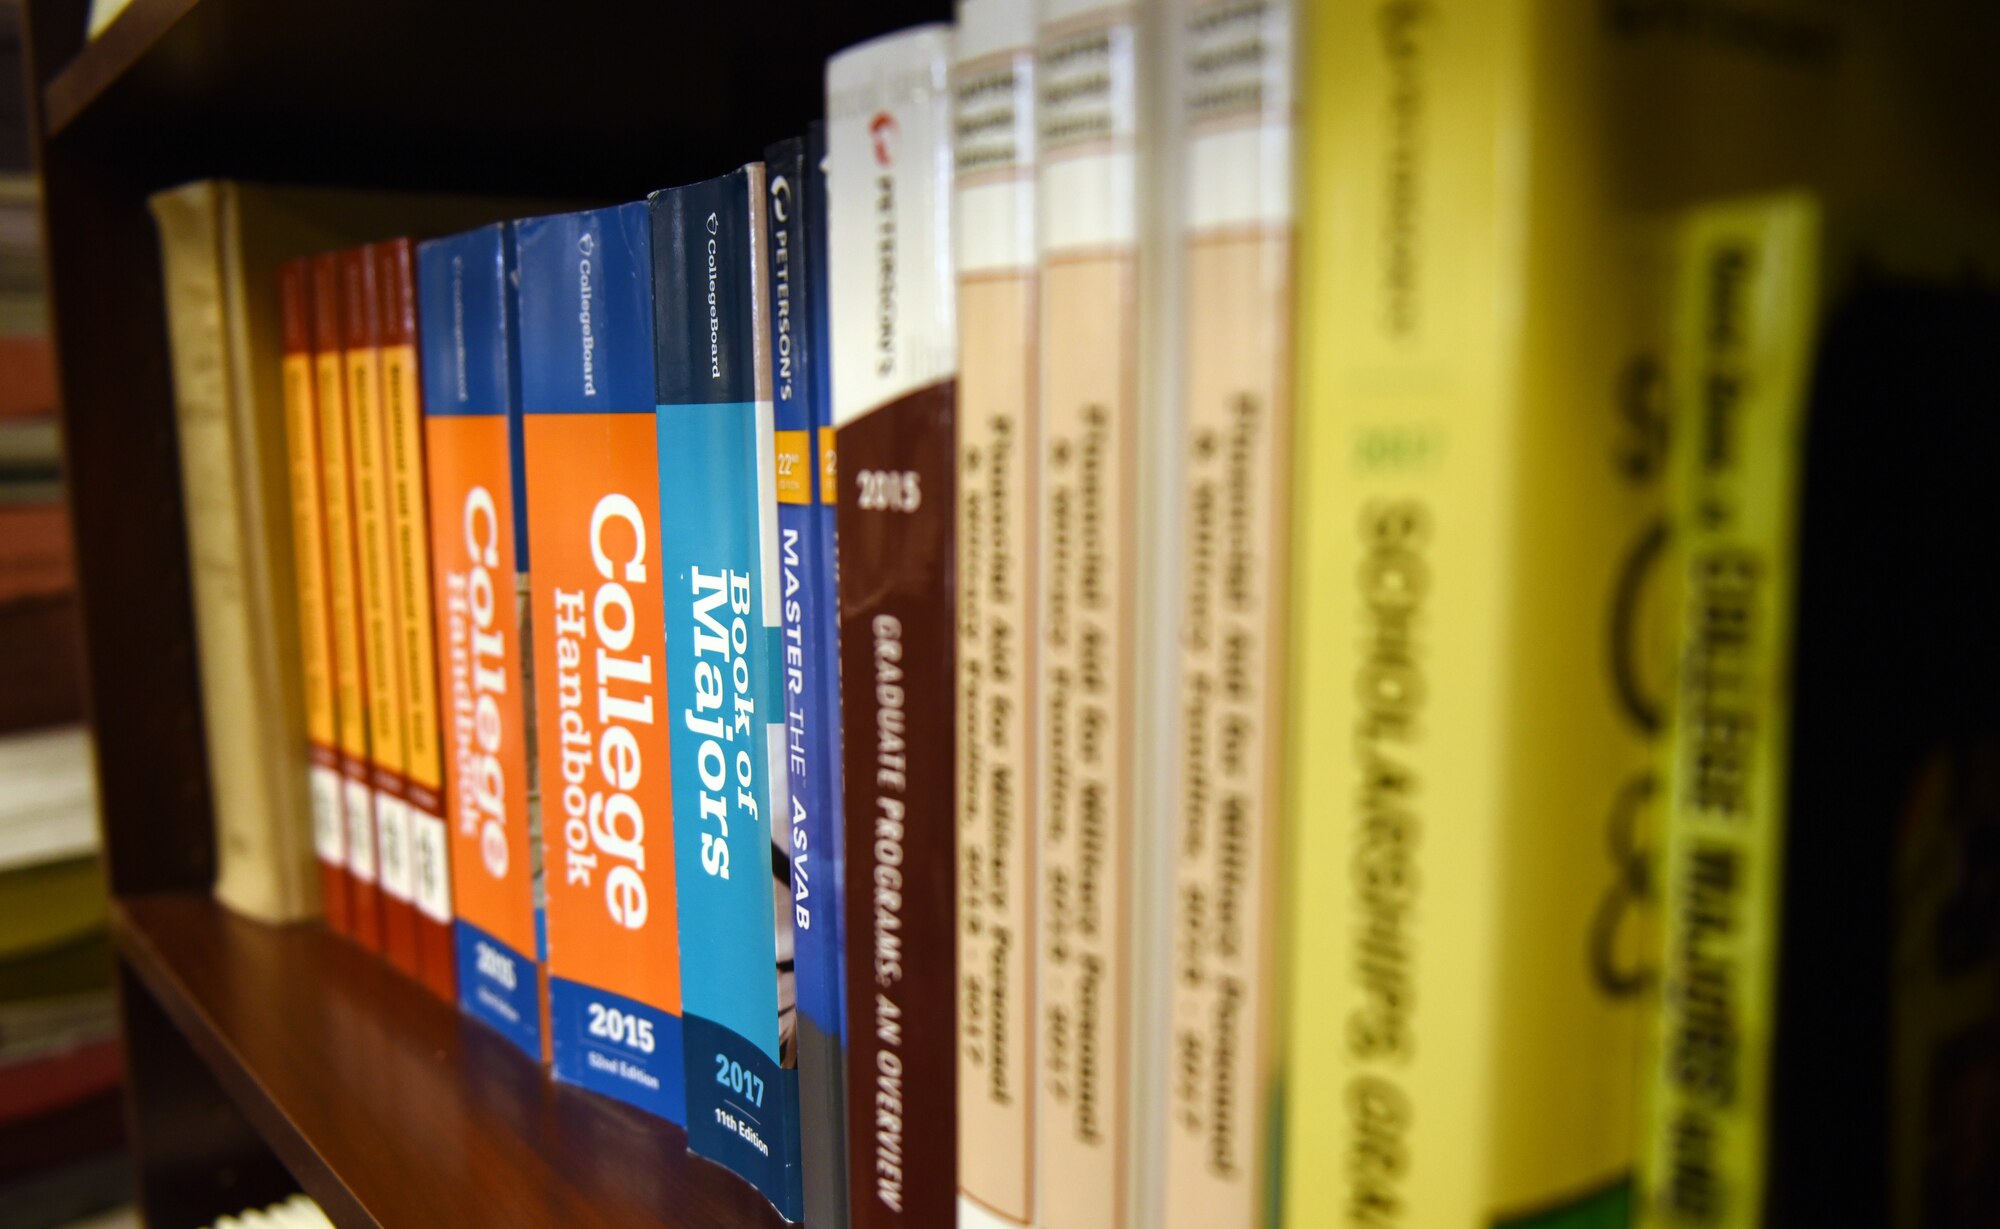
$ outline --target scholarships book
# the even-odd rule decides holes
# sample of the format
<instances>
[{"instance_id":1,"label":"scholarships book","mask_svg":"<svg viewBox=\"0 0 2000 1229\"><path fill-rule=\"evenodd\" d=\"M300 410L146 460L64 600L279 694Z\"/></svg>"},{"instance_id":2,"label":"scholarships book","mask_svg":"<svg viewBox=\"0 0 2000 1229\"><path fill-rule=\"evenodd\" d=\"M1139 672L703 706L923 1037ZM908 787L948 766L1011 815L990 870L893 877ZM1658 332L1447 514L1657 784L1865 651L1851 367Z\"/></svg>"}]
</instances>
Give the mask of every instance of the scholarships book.
<instances>
[{"instance_id":1,"label":"scholarships book","mask_svg":"<svg viewBox=\"0 0 2000 1229\"><path fill-rule=\"evenodd\" d=\"M677 714L669 708L666 563L656 406L653 267L646 205L635 203L514 223L519 282L521 386L528 522L537 778L542 792L549 1019L556 1077L625 1100L675 1123L686 1124L680 948L678 944L674 791L669 755Z\"/></svg>"},{"instance_id":2,"label":"scholarships book","mask_svg":"<svg viewBox=\"0 0 2000 1229\"><path fill-rule=\"evenodd\" d=\"M1794 192L1693 208L1678 225L1668 380L1673 418L1674 565L1682 609L1661 833L1661 987L1647 1067L1638 1224L1661 1229L1807 1224L1985 1225L2000 1214L1989 1136L1964 1093L2000 1060L2000 954L1990 886L2000 811L2000 656L1990 632L2000 609L1980 548L2000 530L1989 487L2000 434L1990 408L2000 400L2000 285L1991 212L1978 230L1926 211L1840 209L1821 192Z\"/></svg>"},{"instance_id":3,"label":"scholarships book","mask_svg":"<svg viewBox=\"0 0 2000 1229\"><path fill-rule=\"evenodd\" d=\"M395 488L390 451L392 443L382 384L382 318L378 276L371 249L359 246L339 253L341 324L348 407L348 428L359 561L362 652L366 673L376 881L379 891L384 954L404 973L417 974L417 958L407 785L406 710L400 632L401 613L395 575Z\"/></svg>"},{"instance_id":4,"label":"scholarships book","mask_svg":"<svg viewBox=\"0 0 2000 1229\"><path fill-rule=\"evenodd\" d=\"M502 223L417 245L423 389L443 751L455 977L460 1006L537 1059L543 1056L539 875L542 847L535 776L531 635L527 612L529 564L519 355L520 337L511 230Z\"/></svg>"},{"instance_id":5,"label":"scholarships book","mask_svg":"<svg viewBox=\"0 0 2000 1229\"><path fill-rule=\"evenodd\" d=\"M382 917L376 869L373 788L370 767L368 680L363 652L360 548L340 311L340 264L338 254L329 253L312 258L314 365L320 420L331 627L334 658L347 875L352 904L353 936L362 947L379 952L382 948Z\"/></svg>"},{"instance_id":6,"label":"scholarships book","mask_svg":"<svg viewBox=\"0 0 2000 1229\"><path fill-rule=\"evenodd\" d=\"M1139 840L1150 785L1139 769L1154 716L1141 707L1155 608L1138 597L1151 578L1145 534L1160 530L1141 510L1156 421L1142 424L1142 249L1153 196L1142 168L1153 66L1142 43L1156 34L1157 13L1096 0L1056 0L1042 5L1037 33L1037 161L1040 399L1038 734L1036 840L1035 1176L1038 1224L1053 1229L1128 1225L1138 1218L1149 1115L1140 1112L1142 1039L1155 1032L1157 982L1146 953L1157 927L1137 925L1137 911L1156 902L1139 877L1159 839Z\"/></svg>"},{"instance_id":7,"label":"scholarships book","mask_svg":"<svg viewBox=\"0 0 2000 1229\"><path fill-rule=\"evenodd\" d=\"M951 30L928 24L837 53L827 66L832 399L836 438L840 676L846 833L846 933L852 978L847 1000L850 1199L853 1225L932 1229L956 1218L956 1034L948 1023L955 998L955 495L955 288L949 255Z\"/></svg>"},{"instance_id":8,"label":"scholarships book","mask_svg":"<svg viewBox=\"0 0 2000 1229\"><path fill-rule=\"evenodd\" d=\"M783 645L787 801L782 825L789 857L796 990L803 1214L806 1222L836 1229L848 1222L844 1024L845 954L843 940L839 749L838 612L832 537L832 476L821 463L832 456L828 370L824 131L816 122L806 136L774 144L765 153L768 239L767 275Z\"/></svg>"},{"instance_id":9,"label":"scholarships book","mask_svg":"<svg viewBox=\"0 0 2000 1229\"><path fill-rule=\"evenodd\" d=\"M286 435L291 467L293 550L308 747L308 785L323 912L328 928L346 936L353 933L352 901L348 885L329 587L317 383L313 367L313 308L310 261L297 257L279 269Z\"/></svg>"},{"instance_id":10,"label":"scholarships book","mask_svg":"<svg viewBox=\"0 0 2000 1229\"><path fill-rule=\"evenodd\" d=\"M406 237L372 245L380 305L382 410L387 439L385 458L390 479L391 567L398 616L395 628L406 752L407 870L415 931L415 970L420 980L447 1003L457 999L448 842L444 818L444 792L425 448L423 393L420 376L417 291L414 243Z\"/></svg>"},{"instance_id":11,"label":"scholarships book","mask_svg":"<svg viewBox=\"0 0 2000 1229\"><path fill-rule=\"evenodd\" d=\"M1178 0L1171 13L1180 30L1172 96L1182 106L1178 167L1181 214L1168 241L1179 245L1180 341L1170 348L1180 366L1178 635L1172 801L1168 1040L1150 1077L1166 1088L1160 1222L1171 1229L1255 1229L1271 1221L1279 1112L1277 918L1285 691L1290 672L1286 641L1292 398L1293 4Z\"/></svg>"},{"instance_id":12,"label":"scholarships book","mask_svg":"<svg viewBox=\"0 0 2000 1229\"><path fill-rule=\"evenodd\" d=\"M1656 917L1647 863L1661 799L1657 744L1667 697L1665 278L1656 211L1810 168L1816 117L1832 100L1837 59L1818 5L1776 5L1785 39L1746 55L1738 44L1562 3L1422 7L1306 6L1300 70L1299 359L1293 479L1292 681L1284 794L1289 924L1282 1199L1289 1227L1371 1215L1412 1225L1625 1226L1632 1215L1636 1068Z\"/></svg>"},{"instance_id":13,"label":"scholarships book","mask_svg":"<svg viewBox=\"0 0 2000 1229\"><path fill-rule=\"evenodd\" d=\"M689 1147L751 1181L789 1221L801 1218L798 1061L785 698L770 326L765 304L768 231L765 167L760 161L715 179L656 192L647 201L652 226L662 575L666 594L666 671L669 678L674 850L681 935L682 999Z\"/></svg>"},{"instance_id":14,"label":"scholarships book","mask_svg":"<svg viewBox=\"0 0 2000 1229\"><path fill-rule=\"evenodd\" d=\"M1039 447L1035 175L1035 4L1022 0L961 0L953 75L955 256L960 367L957 416L957 630L958 1166L961 1227L1027 1225L1034 1217L1035 834L1038 614L1037 539Z\"/></svg>"}]
</instances>

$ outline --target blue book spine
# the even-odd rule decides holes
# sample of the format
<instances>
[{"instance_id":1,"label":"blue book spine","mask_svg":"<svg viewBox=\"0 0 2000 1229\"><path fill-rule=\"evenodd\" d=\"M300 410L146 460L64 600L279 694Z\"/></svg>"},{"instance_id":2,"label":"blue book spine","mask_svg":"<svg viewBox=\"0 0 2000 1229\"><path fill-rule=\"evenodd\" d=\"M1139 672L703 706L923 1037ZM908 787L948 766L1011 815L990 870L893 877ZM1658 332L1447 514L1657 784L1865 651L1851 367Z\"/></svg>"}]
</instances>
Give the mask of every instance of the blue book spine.
<instances>
[{"instance_id":1,"label":"blue book spine","mask_svg":"<svg viewBox=\"0 0 2000 1229\"><path fill-rule=\"evenodd\" d=\"M822 507L820 414L824 401L823 354L815 335L815 311L824 314L813 270L813 246L823 243L823 214L815 211L812 183L820 171L805 138L792 138L766 150L769 239L768 277L782 587L792 900L796 958L804 1204L807 1223L837 1229L848 1224L844 1049L841 1044L843 959L838 810L838 666L828 642L839 616L828 547L830 500Z\"/></svg>"},{"instance_id":2,"label":"blue book spine","mask_svg":"<svg viewBox=\"0 0 2000 1229\"><path fill-rule=\"evenodd\" d=\"M541 1005L544 962L538 871L540 837L532 766L533 713L526 598L529 571L513 238L510 226L497 224L418 245L417 272L427 465L446 757L444 786L454 917L455 982L461 1007L538 1059L544 1054Z\"/></svg>"},{"instance_id":3,"label":"blue book spine","mask_svg":"<svg viewBox=\"0 0 2000 1229\"><path fill-rule=\"evenodd\" d=\"M676 851L677 855L689 1146L752 1181L788 1220L801 1218L799 1103L786 767L787 743L769 323L764 307L767 218L764 168L760 162L714 180L655 193L649 200L654 254L658 454Z\"/></svg>"},{"instance_id":4,"label":"blue book spine","mask_svg":"<svg viewBox=\"0 0 2000 1229\"><path fill-rule=\"evenodd\" d=\"M687 1118L677 913L666 623L669 597L660 513L651 232L646 205L634 204L516 223L522 339L523 438L534 571L531 576L537 741L543 804L549 1023L555 1077L626 1101L674 1122Z\"/></svg>"}]
</instances>

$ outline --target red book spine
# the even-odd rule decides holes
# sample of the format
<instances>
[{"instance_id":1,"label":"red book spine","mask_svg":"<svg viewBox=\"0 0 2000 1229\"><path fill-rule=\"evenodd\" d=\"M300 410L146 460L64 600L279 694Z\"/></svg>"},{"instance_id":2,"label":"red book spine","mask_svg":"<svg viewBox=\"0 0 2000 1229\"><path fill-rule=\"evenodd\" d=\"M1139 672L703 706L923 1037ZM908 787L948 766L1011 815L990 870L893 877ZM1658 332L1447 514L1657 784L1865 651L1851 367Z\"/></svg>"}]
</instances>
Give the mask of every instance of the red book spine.
<instances>
[{"instance_id":1,"label":"red book spine","mask_svg":"<svg viewBox=\"0 0 2000 1229\"><path fill-rule=\"evenodd\" d=\"M341 327L359 557L361 633L367 678L371 784L373 788L375 867L385 955L400 969L414 977L417 972L416 932L410 873L409 809L406 774L407 738L400 628L401 616L394 578L394 490L389 455L391 443L382 384L380 301L372 248L360 247L339 253Z\"/></svg>"},{"instance_id":2,"label":"red book spine","mask_svg":"<svg viewBox=\"0 0 2000 1229\"><path fill-rule=\"evenodd\" d=\"M310 262L311 320L320 433L328 566L328 591L335 678L338 759L341 777L347 877L353 938L363 947L379 953L383 943L379 895L376 885L373 790L370 769L368 670L361 626L360 549L341 319L340 268L336 254L324 254Z\"/></svg>"},{"instance_id":3,"label":"red book spine","mask_svg":"<svg viewBox=\"0 0 2000 1229\"><path fill-rule=\"evenodd\" d=\"M352 934L352 906L346 871L346 838L338 743L334 653L328 580L319 410L314 362L309 263L302 259L286 263L279 271L283 394L291 484L294 557L307 737L307 771L324 916L329 927L342 934Z\"/></svg>"},{"instance_id":4,"label":"red book spine","mask_svg":"<svg viewBox=\"0 0 2000 1229\"><path fill-rule=\"evenodd\" d=\"M391 570L398 621L396 626L405 737L404 781L409 808L410 882L417 974L439 996L455 1002L456 988L448 833L444 817L444 783L425 453L424 414L417 315L414 245L406 238L373 246L380 321L379 354L392 531Z\"/></svg>"}]
</instances>

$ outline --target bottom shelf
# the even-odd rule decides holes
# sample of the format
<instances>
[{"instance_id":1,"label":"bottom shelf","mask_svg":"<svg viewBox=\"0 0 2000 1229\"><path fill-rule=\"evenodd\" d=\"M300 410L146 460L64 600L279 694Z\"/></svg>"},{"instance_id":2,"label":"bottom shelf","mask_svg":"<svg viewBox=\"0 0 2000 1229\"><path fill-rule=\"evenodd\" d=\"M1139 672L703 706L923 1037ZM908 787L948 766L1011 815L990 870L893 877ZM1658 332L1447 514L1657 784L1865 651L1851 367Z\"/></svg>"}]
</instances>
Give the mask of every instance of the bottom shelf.
<instances>
[{"instance_id":1,"label":"bottom shelf","mask_svg":"<svg viewBox=\"0 0 2000 1229\"><path fill-rule=\"evenodd\" d=\"M201 893L126 898L114 905L113 932L119 955L284 1166L343 1229L371 1226L667 1226L673 1229L757 1229L784 1224L761 1197L724 1170L688 1156L682 1130L625 1106L551 1081L536 1065L378 960L315 925L268 926L237 917Z\"/></svg>"}]
</instances>

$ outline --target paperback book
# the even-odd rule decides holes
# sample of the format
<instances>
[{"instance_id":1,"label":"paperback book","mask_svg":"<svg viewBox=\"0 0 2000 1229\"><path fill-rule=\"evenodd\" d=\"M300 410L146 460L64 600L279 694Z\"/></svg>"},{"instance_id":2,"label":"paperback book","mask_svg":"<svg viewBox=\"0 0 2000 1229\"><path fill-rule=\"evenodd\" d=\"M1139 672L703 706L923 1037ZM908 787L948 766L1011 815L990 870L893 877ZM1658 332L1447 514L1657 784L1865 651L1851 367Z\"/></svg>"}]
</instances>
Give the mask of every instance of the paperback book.
<instances>
[{"instance_id":1,"label":"paperback book","mask_svg":"<svg viewBox=\"0 0 2000 1229\"><path fill-rule=\"evenodd\" d=\"M283 384L291 483L295 570L307 736L308 782L323 915L329 928L345 936L353 933L352 899L348 886L330 603L319 410L313 360L313 326L309 260L302 258L287 262L279 271L279 297L283 343Z\"/></svg>"},{"instance_id":2,"label":"paperback book","mask_svg":"<svg viewBox=\"0 0 2000 1229\"><path fill-rule=\"evenodd\" d=\"M957 798L959 1224L965 1228L1030 1224L1034 1213L1035 835L1039 796L1035 747L1039 640L1037 550L1040 444L1036 238L1035 5L1024 0L964 0L959 6L953 75L955 260L960 365L957 416Z\"/></svg>"},{"instance_id":3,"label":"paperback book","mask_svg":"<svg viewBox=\"0 0 2000 1229\"><path fill-rule=\"evenodd\" d=\"M1037 183L1040 316L1040 615L1036 945L1035 1106L1038 1223L1048 1229L1100 1229L1130 1224L1142 1193L1136 1173L1145 1118L1135 1115L1137 1040L1153 1021L1141 1015L1141 937L1158 932L1134 926L1134 910L1153 902L1137 881L1144 845L1139 844L1141 732L1147 724L1138 702L1141 606L1141 251L1148 185L1141 168L1142 76L1151 70L1140 43L1152 13L1096 0L1055 0L1042 6L1037 34Z\"/></svg>"},{"instance_id":4,"label":"paperback book","mask_svg":"<svg viewBox=\"0 0 2000 1229\"><path fill-rule=\"evenodd\" d=\"M515 222L521 330L521 382L529 547L535 727L545 812L547 998L556 1078L626 1100L675 1123L685 1124L681 952L678 940L674 793L669 758L667 596L656 407L654 273L646 205L633 204Z\"/></svg>"},{"instance_id":5,"label":"paperback book","mask_svg":"<svg viewBox=\"0 0 2000 1229\"><path fill-rule=\"evenodd\" d=\"M1178 0L1171 15L1179 27L1172 102L1182 108L1177 188L1181 214L1168 240L1179 247L1180 341L1169 349L1180 368L1178 585L1172 788L1171 976L1165 980L1170 1035L1153 1077L1166 1088L1160 1222L1170 1229L1251 1229L1269 1223L1279 1115L1277 915L1284 698L1289 673L1286 640L1292 390L1292 3Z\"/></svg>"},{"instance_id":6,"label":"paperback book","mask_svg":"<svg viewBox=\"0 0 2000 1229\"><path fill-rule=\"evenodd\" d=\"M806 136L778 143L765 151L768 239L767 269L786 718L787 845L789 850L797 1019L803 1219L835 1229L848 1221L844 1025L845 954L843 941L839 750L838 619L832 515L831 437L827 377L824 132L816 123Z\"/></svg>"},{"instance_id":7,"label":"paperback book","mask_svg":"<svg viewBox=\"0 0 2000 1229\"><path fill-rule=\"evenodd\" d=\"M423 395L420 382L416 267L413 241L403 237L371 246L380 305L381 410L385 429L391 535L390 564L397 616L394 632L401 688L400 703L405 734L406 854L416 976L444 1001L456 1001L456 981L447 839L445 828L428 494L426 485Z\"/></svg>"},{"instance_id":8,"label":"paperback book","mask_svg":"<svg viewBox=\"0 0 2000 1229\"><path fill-rule=\"evenodd\" d=\"M661 548L666 607L674 857L678 876L689 1145L751 1181L789 1221L801 1218L799 1088L787 754L770 320L766 313L768 234L765 166L756 162L725 176L651 195Z\"/></svg>"},{"instance_id":9,"label":"paperback book","mask_svg":"<svg viewBox=\"0 0 2000 1229\"><path fill-rule=\"evenodd\" d=\"M340 311L359 575L361 641L367 686L375 877L381 914L383 951L400 970L415 976L417 959L407 782L406 711L399 630L401 617L395 581L394 478L390 459L391 433L384 404L381 374L382 321L377 271L370 248L356 247L339 253Z\"/></svg>"},{"instance_id":10,"label":"paperback book","mask_svg":"<svg viewBox=\"0 0 2000 1229\"><path fill-rule=\"evenodd\" d=\"M838 459L839 642L846 834L846 936L854 979L847 998L849 1165L853 1224L869 1229L928 1229L952 1223L956 1215L956 1036L935 1015L955 997L954 650L956 289L949 259L951 29L930 24L841 51L826 66L832 397Z\"/></svg>"},{"instance_id":11,"label":"paperback book","mask_svg":"<svg viewBox=\"0 0 2000 1229\"><path fill-rule=\"evenodd\" d=\"M460 1006L538 1060L543 1057L539 874L541 842L535 774L533 673L527 612L529 564L517 306L511 229L498 224L417 245L425 436L439 658L438 664L451 899L455 905L453 959Z\"/></svg>"},{"instance_id":12,"label":"paperback book","mask_svg":"<svg viewBox=\"0 0 2000 1229\"><path fill-rule=\"evenodd\" d=\"M320 421L331 625L345 829L345 864L351 897L353 936L362 947L378 953L382 948L382 917L376 870L373 778L371 767L369 682L363 652L360 541L341 316L341 272L338 254L328 253L312 259L310 283L313 291L314 365Z\"/></svg>"}]
</instances>

